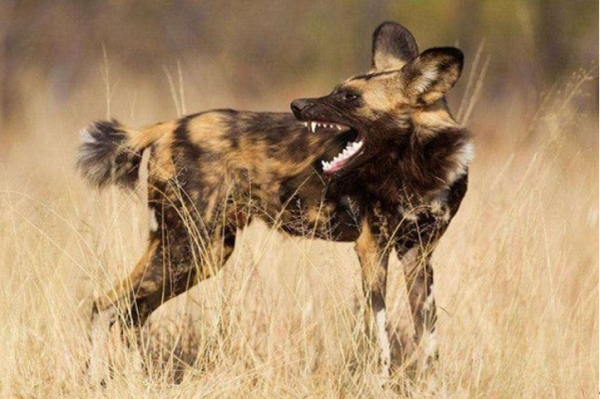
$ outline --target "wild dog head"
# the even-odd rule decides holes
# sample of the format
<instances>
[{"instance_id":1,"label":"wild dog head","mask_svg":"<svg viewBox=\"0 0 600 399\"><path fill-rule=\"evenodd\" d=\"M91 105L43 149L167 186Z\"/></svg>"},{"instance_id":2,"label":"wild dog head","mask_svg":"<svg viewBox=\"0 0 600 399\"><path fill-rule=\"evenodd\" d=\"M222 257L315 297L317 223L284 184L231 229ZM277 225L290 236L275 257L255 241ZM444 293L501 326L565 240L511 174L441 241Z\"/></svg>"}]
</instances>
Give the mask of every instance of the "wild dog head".
<instances>
[{"instance_id":1,"label":"wild dog head","mask_svg":"<svg viewBox=\"0 0 600 399\"><path fill-rule=\"evenodd\" d=\"M308 128L313 132L323 127L333 126L350 131L345 148L331 160L322 160L323 172L327 174L351 170L371 160L391 145L426 138L445 126L457 126L447 108L444 96L455 84L460 77L463 65L463 55L460 50L452 47L431 48L419 54L416 42L412 34L401 25L386 21L373 32L372 67L368 73L355 76L336 86L331 94L319 98L299 99L292 102L291 107L296 118L306 122Z\"/></svg>"}]
</instances>

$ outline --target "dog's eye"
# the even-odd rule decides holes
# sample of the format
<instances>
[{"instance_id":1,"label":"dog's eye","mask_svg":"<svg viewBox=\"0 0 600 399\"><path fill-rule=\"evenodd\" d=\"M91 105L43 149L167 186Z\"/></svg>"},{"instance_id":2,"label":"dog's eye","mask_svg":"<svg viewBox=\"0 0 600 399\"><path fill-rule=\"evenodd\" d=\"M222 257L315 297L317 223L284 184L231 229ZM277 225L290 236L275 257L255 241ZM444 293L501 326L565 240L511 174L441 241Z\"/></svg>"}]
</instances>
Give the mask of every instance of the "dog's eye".
<instances>
[{"instance_id":1,"label":"dog's eye","mask_svg":"<svg viewBox=\"0 0 600 399\"><path fill-rule=\"evenodd\" d=\"M344 101L352 101L357 99L358 97L359 96L354 93L350 92L344 92L340 94L342 95L341 96Z\"/></svg>"}]
</instances>

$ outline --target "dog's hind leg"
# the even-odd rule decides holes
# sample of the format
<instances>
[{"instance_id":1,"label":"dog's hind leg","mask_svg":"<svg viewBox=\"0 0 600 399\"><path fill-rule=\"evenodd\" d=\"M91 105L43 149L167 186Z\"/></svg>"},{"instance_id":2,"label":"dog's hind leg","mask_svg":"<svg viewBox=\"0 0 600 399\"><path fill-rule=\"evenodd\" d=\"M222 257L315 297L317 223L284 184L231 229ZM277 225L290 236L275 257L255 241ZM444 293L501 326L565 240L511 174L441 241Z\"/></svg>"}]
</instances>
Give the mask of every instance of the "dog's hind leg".
<instances>
[{"instance_id":1,"label":"dog's hind leg","mask_svg":"<svg viewBox=\"0 0 600 399\"><path fill-rule=\"evenodd\" d=\"M389 252L385 244L377 234L373 232L372 227L365 218L362 224L362 230L355 247L361 265L363 292L366 298L365 317L365 331L370 342L376 343L378 350L379 384L384 385L390 375L391 350L389 336L387 330L387 320L385 301Z\"/></svg>"},{"instance_id":2,"label":"dog's hind leg","mask_svg":"<svg viewBox=\"0 0 600 399\"><path fill-rule=\"evenodd\" d=\"M151 313L163 303L193 287L196 283L213 275L224 265L234 249L236 228L225 225L202 244L183 237L175 242L158 238L151 239L148 248L129 277L124 280L95 301L92 312L92 350L89 368L89 373L92 381L100 381L104 378L102 370L106 361L109 332L110 327L117 321L122 328L141 328ZM198 251L193 249L199 245Z\"/></svg>"},{"instance_id":3,"label":"dog's hind leg","mask_svg":"<svg viewBox=\"0 0 600 399\"><path fill-rule=\"evenodd\" d=\"M160 243L159 239L154 239L149 244L145 252L134 269L127 278L113 287L103 295L94 299L91 318L91 336L92 346L88 369L92 382L101 382L104 378L104 365L108 360L108 351L109 331L112 325L121 318L134 319L128 313L134 298L144 291L148 291L150 284L157 284L151 276L156 273L155 268L155 256Z\"/></svg>"}]
</instances>

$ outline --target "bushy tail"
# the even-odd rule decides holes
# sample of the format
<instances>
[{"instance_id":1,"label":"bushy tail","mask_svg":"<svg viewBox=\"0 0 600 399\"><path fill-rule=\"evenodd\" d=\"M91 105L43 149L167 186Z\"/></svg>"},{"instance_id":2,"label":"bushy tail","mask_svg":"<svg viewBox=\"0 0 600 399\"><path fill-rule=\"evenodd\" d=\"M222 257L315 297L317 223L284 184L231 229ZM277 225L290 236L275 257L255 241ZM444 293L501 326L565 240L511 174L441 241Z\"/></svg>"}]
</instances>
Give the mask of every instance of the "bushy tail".
<instances>
[{"instance_id":1,"label":"bushy tail","mask_svg":"<svg viewBox=\"0 0 600 399\"><path fill-rule=\"evenodd\" d=\"M100 121L94 122L80 132L82 142L79 148L77 160L77 167L87 181L97 188L103 188L110 184L113 184L130 189L134 189L139 177L139 170L144 149L153 143L149 140L142 140L136 139L140 132L129 129L113 119L109 121Z\"/></svg>"}]
</instances>

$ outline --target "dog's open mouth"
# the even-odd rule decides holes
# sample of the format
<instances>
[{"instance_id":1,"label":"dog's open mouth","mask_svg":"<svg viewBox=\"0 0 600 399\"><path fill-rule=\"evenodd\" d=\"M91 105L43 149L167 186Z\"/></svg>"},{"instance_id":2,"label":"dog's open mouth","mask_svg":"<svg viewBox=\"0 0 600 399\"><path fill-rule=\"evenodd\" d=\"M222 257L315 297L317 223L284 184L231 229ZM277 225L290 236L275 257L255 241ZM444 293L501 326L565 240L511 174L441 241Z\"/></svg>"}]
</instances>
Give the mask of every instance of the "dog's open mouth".
<instances>
[{"instance_id":1,"label":"dog's open mouth","mask_svg":"<svg viewBox=\"0 0 600 399\"><path fill-rule=\"evenodd\" d=\"M342 142L342 146L336 146L336 151L333 156L327 154L325 158L320 161L324 174L332 174L341 170L347 166L357 157L361 154L364 147L365 140L359 132L351 127L344 124L319 121L309 121L303 123L311 133L335 133L338 139L336 143Z\"/></svg>"}]
</instances>

